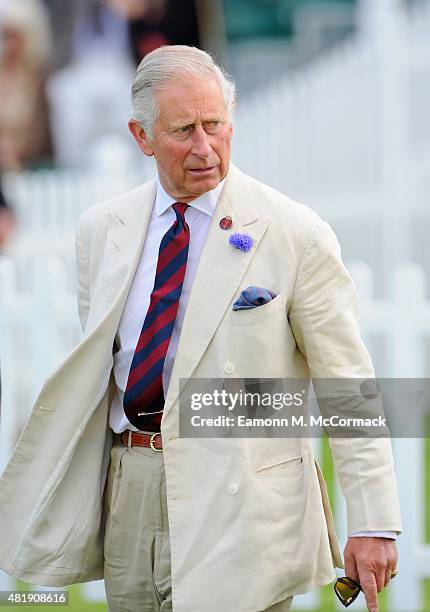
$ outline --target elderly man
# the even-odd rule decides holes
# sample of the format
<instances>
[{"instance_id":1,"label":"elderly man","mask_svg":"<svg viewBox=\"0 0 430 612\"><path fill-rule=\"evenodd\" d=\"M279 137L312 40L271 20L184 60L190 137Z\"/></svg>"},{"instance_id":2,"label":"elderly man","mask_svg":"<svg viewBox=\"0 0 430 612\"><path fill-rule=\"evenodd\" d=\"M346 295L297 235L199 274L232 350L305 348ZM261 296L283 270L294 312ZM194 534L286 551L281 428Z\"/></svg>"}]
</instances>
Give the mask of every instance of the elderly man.
<instances>
[{"instance_id":1,"label":"elderly man","mask_svg":"<svg viewBox=\"0 0 430 612\"><path fill-rule=\"evenodd\" d=\"M290 608L293 596L334 580L334 567L343 567L325 487L308 438L188 438L179 436L179 379L230 378L348 378L374 375L370 358L359 336L353 284L341 261L339 247L331 228L312 211L242 173L230 163L234 86L208 54L195 48L169 45L152 52L140 63L133 86L134 117L128 125L143 154L156 157L157 177L129 193L86 211L80 221L77 237L80 316L85 338L44 386L0 483L0 566L12 575L37 584L58 586L104 578L110 612L166 611L185 612L284 612ZM377 595L394 574L397 558L395 536L401 529L390 442L383 438L331 439L335 463L348 506L348 540L345 550L345 574L361 583L370 611L378 610ZM232 309L235 302L246 299L248 308ZM263 306L252 296L266 296Z\"/></svg>"}]
</instances>

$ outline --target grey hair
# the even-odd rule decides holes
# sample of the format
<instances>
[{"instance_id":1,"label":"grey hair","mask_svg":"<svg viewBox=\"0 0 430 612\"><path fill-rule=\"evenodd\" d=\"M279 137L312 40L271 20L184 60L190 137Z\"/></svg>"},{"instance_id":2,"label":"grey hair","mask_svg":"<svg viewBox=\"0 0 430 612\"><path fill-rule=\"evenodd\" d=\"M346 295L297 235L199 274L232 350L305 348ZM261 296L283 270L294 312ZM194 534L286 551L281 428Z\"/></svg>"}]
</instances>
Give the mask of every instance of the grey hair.
<instances>
[{"instance_id":1,"label":"grey hair","mask_svg":"<svg viewBox=\"0 0 430 612\"><path fill-rule=\"evenodd\" d=\"M183 45L170 45L160 47L145 56L138 67L132 86L131 100L133 112L133 119L141 124L149 139L153 139L153 126L159 115L159 110L155 95L156 91L166 86L169 81L180 79L186 83L186 76L195 76L207 78L216 78L219 84L230 119L235 107L235 96L236 88L233 80L214 60L208 53L195 47Z\"/></svg>"}]
</instances>

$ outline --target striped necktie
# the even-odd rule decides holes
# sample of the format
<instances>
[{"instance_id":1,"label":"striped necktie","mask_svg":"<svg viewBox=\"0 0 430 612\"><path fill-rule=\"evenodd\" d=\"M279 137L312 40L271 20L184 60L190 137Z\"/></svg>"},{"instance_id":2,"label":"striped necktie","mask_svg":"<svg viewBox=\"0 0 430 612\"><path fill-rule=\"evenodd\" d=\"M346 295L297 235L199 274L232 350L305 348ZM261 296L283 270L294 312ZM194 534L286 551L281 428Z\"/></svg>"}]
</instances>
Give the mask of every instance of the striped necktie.
<instances>
[{"instance_id":1,"label":"striped necktie","mask_svg":"<svg viewBox=\"0 0 430 612\"><path fill-rule=\"evenodd\" d=\"M160 244L154 284L150 299L150 303L137 344L130 369L123 402L125 414L132 425L141 430L150 431L160 431L161 418L164 405L164 397L162 381L163 367L175 322L186 269L189 245L189 228L183 216L188 205L183 203L173 203L173 209L176 215L176 220L163 237ZM155 413L152 417L147 414Z\"/></svg>"}]
</instances>

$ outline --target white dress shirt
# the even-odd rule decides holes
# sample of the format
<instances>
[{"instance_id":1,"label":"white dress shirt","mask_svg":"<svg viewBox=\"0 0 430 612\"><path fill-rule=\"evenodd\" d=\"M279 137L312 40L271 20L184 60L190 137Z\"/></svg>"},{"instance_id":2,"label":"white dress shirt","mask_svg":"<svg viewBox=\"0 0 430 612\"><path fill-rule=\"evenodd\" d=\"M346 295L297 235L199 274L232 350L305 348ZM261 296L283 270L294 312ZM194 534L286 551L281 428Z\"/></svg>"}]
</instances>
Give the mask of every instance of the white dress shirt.
<instances>
[{"instance_id":1,"label":"white dress shirt","mask_svg":"<svg viewBox=\"0 0 430 612\"><path fill-rule=\"evenodd\" d=\"M114 355L114 363L113 367L116 386L116 394L113 400L109 417L109 424L113 431L119 433L126 429L140 431L128 421L123 408L124 394L135 349L148 309L155 278L159 247L162 237L172 225L176 218L172 205L176 201L164 190L157 175L157 187L155 203L151 216L140 260L130 288L116 337L117 351ZM201 253L219 197L224 185L225 178L216 188L191 201L185 212L185 219L190 229L190 238L187 265L176 319L163 368L162 378L164 394L167 391L175 357L184 316ZM396 532L356 532L353 536L366 536L396 538Z\"/></svg>"},{"instance_id":2,"label":"white dress shirt","mask_svg":"<svg viewBox=\"0 0 430 612\"><path fill-rule=\"evenodd\" d=\"M151 293L154 285L159 247L162 238L177 218L171 205L176 202L163 188L157 176L157 189L155 203L150 220L139 264L132 282L116 336L116 343L119 350L114 355L114 363L113 368L117 391L112 403L109 421L110 427L119 434L126 429L140 431L128 421L123 408L123 398L135 349L149 306ZM185 218L190 230L190 239L186 271L174 327L165 360L162 375L163 389L166 394L178 345L179 337L185 312L201 253L217 203L225 182L225 178L216 188L191 201L185 212Z\"/></svg>"}]
</instances>

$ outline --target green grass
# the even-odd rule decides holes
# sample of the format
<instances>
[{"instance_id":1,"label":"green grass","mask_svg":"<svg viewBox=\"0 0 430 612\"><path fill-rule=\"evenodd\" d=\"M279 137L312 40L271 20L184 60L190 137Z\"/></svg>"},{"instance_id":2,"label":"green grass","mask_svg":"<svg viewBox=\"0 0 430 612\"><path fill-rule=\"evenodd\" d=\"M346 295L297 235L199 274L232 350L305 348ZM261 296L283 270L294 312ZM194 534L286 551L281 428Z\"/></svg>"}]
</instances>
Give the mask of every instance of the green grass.
<instances>
[{"instance_id":1,"label":"green grass","mask_svg":"<svg viewBox=\"0 0 430 612\"><path fill-rule=\"evenodd\" d=\"M426 437L424 445L424 453L425 465L429 467L425 472L425 480L423 484L425 492L425 531L426 543L430 542L430 416L426 420ZM63 609L69 612L107 612L107 604L93 604L83 601L81 597L80 585L73 585L67 588L70 599L70 605L66 608L58 608L59 610ZM335 509L335 482L332 458L327 438L323 438L322 445L321 466L326 479L330 501ZM332 585L327 585L321 589L321 607L302 612L331 612L335 610L334 604L335 598ZM422 612L430 612L430 579L423 581L423 605ZM388 591L384 590L379 596L380 612L389 612L388 603ZM41 612L45 609L53 610L53 607L25 606L26 612ZM30 586L17 580L16 590L28 590ZM14 607L2 607L0 612L9 610L13 612L18 608Z\"/></svg>"},{"instance_id":2,"label":"green grass","mask_svg":"<svg viewBox=\"0 0 430 612\"><path fill-rule=\"evenodd\" d=\"M425 607L423 608L423 612L430 612L430 579L427 579L423 581L423 598L426 603Z\"/></svg>"},{"instance_id":3,"label":"green grass","mask_svg":"<svg viewBox=\"0 0 430 612\"><path fill-rule=\"evenodd\" d=\"M424 485L425 513L425 539L426 543L430 543L430 415L427 415L425 421L425 429L424 450L424 465L428 467L424 471L424 480L423 487ZM426 601L430 602L430 598Z\"/></svg>"}]
</instances>

